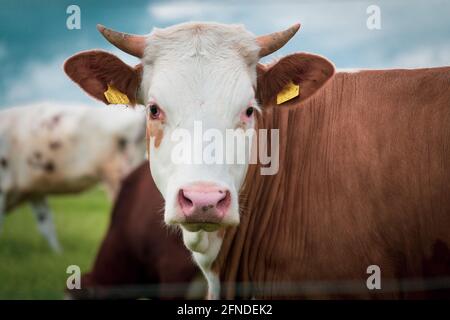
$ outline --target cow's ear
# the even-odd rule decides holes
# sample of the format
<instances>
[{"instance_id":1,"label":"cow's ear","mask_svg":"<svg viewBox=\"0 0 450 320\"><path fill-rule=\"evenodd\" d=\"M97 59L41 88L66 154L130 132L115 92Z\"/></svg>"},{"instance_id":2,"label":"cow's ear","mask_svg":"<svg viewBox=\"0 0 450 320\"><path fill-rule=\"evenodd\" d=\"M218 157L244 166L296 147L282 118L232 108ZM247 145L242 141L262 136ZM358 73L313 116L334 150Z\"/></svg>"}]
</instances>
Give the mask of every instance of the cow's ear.
<instances>
[{"instance_id":1,"label":"cow's ear","mask_svg":"<svg viewBox=\"0 0 450 320\"><path fill-rule=\"evenodd\" d=\"M281 103L297 103L302 102L314 95L334 74L335 70L334 65L326 59L317 55L305 53L297 53L285 57L273 64L266 66L259 63L257 67L257 91L256 96L262 106L276 105L278 95L291 89L291 93L286 95L291 99ZM297 93L297 85L298 87L298 96Z\"/></svg>"},{"instance_id":2,"label":"cow's ear","mask_svg":"<svg viewBox=\"0 0 450 320\"><path fill-rule=\"evenodd\" d=\"M86 92L93 97L107 104L110 104L105 96L105 92L108 90L108 86L112 87L116 96L119 96L119 100L123 100L121 94L126 95L133 106L137 101L137 92L141 81L142 69L142 64L135 67L131 67L114 55L100 50L94 50L79 53L69 58L64 64L64 70L68 76L82 88Z\"/></svg>"}]
</instances>

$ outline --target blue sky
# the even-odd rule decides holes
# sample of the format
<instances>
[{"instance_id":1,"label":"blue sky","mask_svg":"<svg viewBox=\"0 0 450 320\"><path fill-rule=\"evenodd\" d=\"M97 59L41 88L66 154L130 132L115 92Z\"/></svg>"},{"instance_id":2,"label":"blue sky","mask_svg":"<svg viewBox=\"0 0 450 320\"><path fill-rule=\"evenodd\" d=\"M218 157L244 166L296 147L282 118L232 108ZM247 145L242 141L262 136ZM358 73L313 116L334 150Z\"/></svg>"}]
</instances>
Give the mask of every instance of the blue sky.
<instances>
[{"instance_id":1,"label":"blue sky","mask_svg":"<svg viewBox=\"0 0 450 320\"><path fill-rule=\"evenodd\" d=\"M15 105L41 101L76 102L91 104L98 104L87 96L64 75L61 67L65 59L78 51L99 48L116 53L129 64L136 64L138 60L120 52L107 43L96 30L95 25L99 23L121 31L142 34L149 33L153 27L163 27L186 21L216 21L226 23L242 23L255 34L263 34L285 28L295 22L302 23L302 29L290 43L268 59L272 59L297 51L313 52L327 57L339 68L364 68L421 67L450 65L450 0L429 0L425 1L409 0L362 1L354 0L319 0L223 1L175 0L171 1L129 0L124 1L36 0L1 0L0 9L0 108ZM68 30L66 26L66 8L72 4L78 5L81 10L81 30ZM381 30L369 30L365 24L368 17L366 10L369 5L378 5L381 11Z\"/></svg>"}]
</instances>

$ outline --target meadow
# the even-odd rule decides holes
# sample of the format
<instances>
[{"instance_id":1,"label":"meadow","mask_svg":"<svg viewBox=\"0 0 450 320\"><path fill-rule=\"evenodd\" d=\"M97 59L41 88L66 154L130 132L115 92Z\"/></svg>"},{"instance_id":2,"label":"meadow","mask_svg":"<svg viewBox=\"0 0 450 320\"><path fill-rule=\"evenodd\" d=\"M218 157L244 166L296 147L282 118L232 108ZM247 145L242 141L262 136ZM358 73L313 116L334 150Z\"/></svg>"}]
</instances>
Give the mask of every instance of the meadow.
<instances>
[{"instance_id":1,"label":"meadow","mask_svg":"<svg viewBox=\"0 0 450 320\"><path fill-rule=\"evenodd\" d=\"M96 253L107 230L112 205L101 188L97 187L79 195L51 197L49 200L53 213L59 239L64 251L60 254L53 252L39 232L33 215L28 204L24 205L7 215L0 236L0 299L63 299L67 276L66 270L68 265L78 265L83 273L89 271L94 261Z\"/></svg>"}]
</instances>

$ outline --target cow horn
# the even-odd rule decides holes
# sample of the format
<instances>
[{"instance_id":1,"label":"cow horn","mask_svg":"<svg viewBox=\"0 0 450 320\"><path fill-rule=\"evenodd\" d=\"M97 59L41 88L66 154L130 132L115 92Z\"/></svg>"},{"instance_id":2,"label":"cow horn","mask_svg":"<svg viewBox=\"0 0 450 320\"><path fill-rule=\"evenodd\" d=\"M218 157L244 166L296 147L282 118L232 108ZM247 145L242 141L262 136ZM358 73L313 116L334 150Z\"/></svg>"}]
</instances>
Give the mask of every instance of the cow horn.
<instances>
[{"instance_id":1,"label":"cow horn","mask_svg":"<svg viewBox=\"0 0 450 320\"><path fill-rule=\"evenodd\" d=\"M98 24L97 27L98 31L112 44L123 51L131 55L141 58L143 57L146 44L146 36L133 35L115 31L107 28L102 25Z\"/></svg>"},{"instance_id":2,"label":"cow horn","mask_svg":"<svg viewBox=\"0 0 450 320\"><path fill-rule=\"evenodd\" d=\"M267 35L259 36L256 39L258 43L261 48L259 54L260 58L266 56L276 51L285 45L295 34L300 28L300 24L298 23L283 31L277 32L272 33Z\"/></svg>"}]
</instances>

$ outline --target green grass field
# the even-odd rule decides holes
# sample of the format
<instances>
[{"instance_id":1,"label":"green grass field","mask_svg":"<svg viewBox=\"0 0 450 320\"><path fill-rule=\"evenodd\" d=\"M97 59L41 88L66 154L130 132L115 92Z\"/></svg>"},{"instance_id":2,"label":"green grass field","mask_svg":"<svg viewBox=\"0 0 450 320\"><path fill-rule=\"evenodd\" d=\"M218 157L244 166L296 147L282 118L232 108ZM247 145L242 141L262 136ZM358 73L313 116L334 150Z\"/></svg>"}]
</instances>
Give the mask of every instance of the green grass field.
<instances>
[{"instance_id":1,"label":"green grass field","mask_svg":"<svg viewBox=\"0 0 450 320\"><path fill-rule=\"evenodd\" d=\"M28 205L22 206L7 216L0 237L0 299L62 299L67 278L66 267L73 264L80 266L82 274L90 269L109 222L111 205L105 194L101 188L95 188L87 192L79 195L54 197L49 199L54 215L58 236L63 249L63 254L54 254L43 237L38 231L36 223Z\"/></svg>"}]
</instances>

